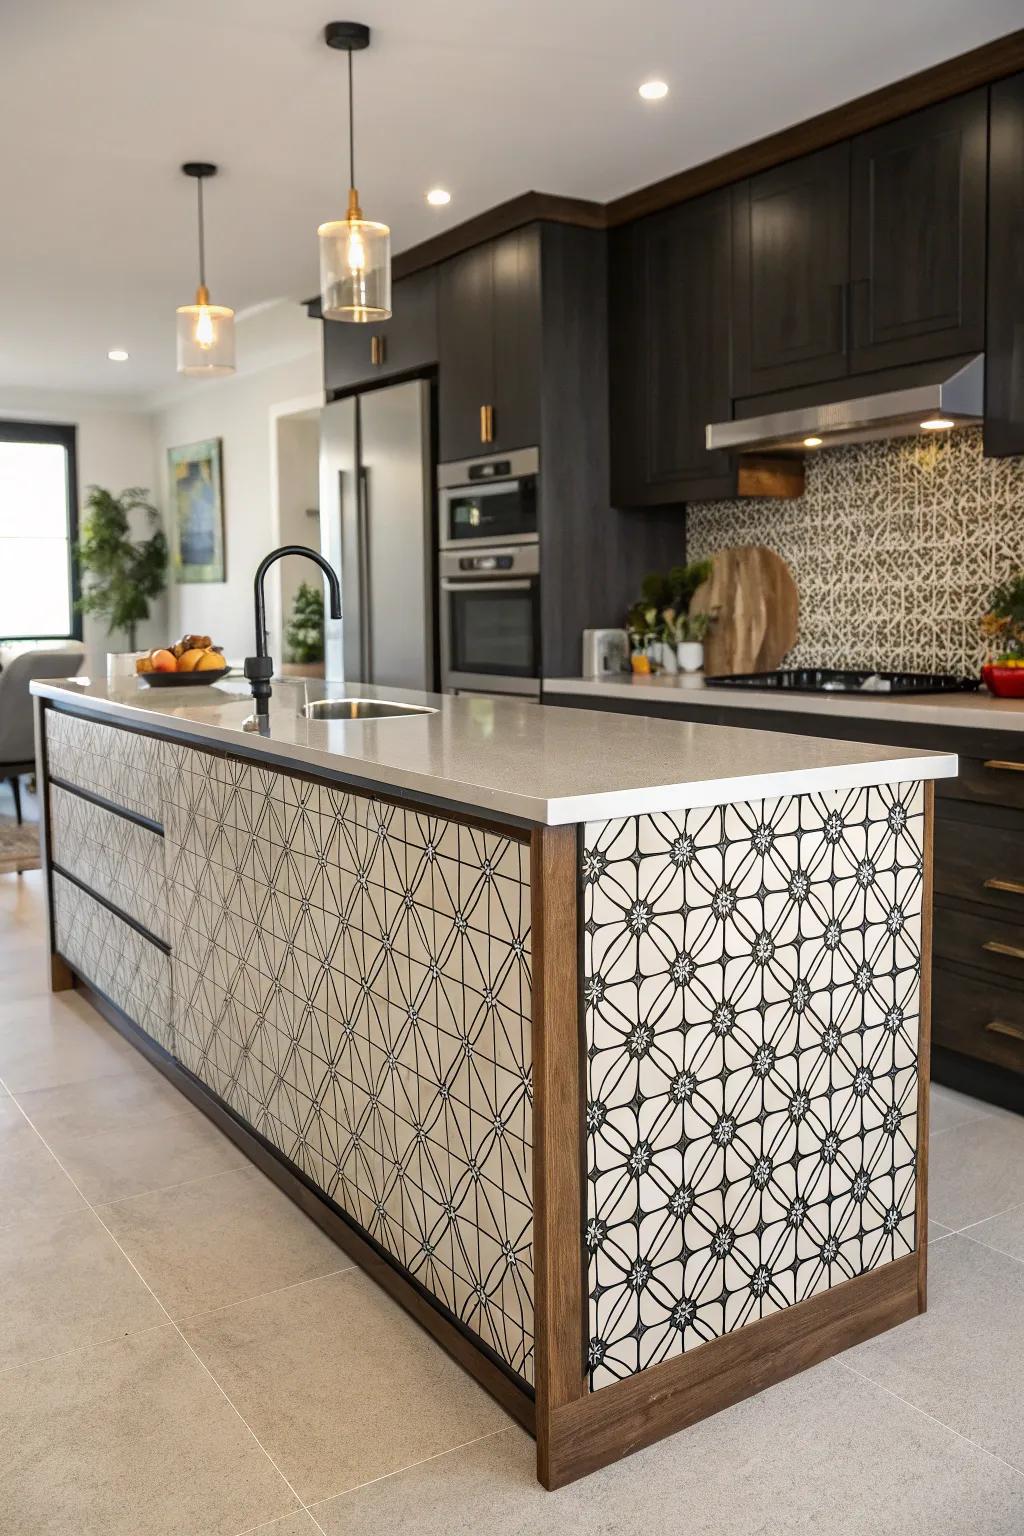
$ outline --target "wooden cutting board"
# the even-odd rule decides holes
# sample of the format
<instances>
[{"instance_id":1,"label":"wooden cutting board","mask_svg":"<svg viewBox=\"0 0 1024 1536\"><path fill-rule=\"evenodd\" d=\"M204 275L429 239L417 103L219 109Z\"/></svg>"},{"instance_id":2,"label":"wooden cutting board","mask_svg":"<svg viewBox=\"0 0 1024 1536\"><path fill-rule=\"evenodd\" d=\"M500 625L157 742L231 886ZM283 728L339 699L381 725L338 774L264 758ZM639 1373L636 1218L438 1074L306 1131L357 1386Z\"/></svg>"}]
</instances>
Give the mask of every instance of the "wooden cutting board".
<instances>
[{"instance_id":1,"label":"wooden cutting board","mask_svg":"<svg viewBox=\"0 0 1024 1536\"><path fill-rule=\"evenodd\" d=\"M698 589L691 605L691 612L716 612L717 616L705 644L705 677L719 675L776 670L797 639L799 602L797 587L788 565L777 553L763 546L727 548L714 554L712 577Z\"/></svg>"}]
</instances>

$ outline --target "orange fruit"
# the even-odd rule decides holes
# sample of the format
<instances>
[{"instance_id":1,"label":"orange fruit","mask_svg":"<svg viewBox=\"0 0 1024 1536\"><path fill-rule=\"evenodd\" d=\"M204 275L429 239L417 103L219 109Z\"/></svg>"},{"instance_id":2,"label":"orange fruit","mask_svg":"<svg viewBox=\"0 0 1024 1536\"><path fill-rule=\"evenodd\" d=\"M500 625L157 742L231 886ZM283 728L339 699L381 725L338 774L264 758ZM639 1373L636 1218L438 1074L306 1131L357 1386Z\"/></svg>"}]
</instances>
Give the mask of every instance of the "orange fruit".
<instances>
[{"instance_id":1,"label":"orange fruit","mask_svg":"<svg viewBox=\"0 0 1024 1536\"><path fill-rule=\"evenodd\" d=\"M212 650L201 652L200 657L195 666L195 670L201 671L206 670L220 670L226 668L226 661L222 654Z\"/></svg>"},{"instance_id":2,"label":"orange fruit","mask_svg":"<svg viewBox=\"0 0 1024 1536\"><path fill-rule=\"evenodd\" d=\"M197 669L205 652L197 648L192 648L184 651L178 658L177 669L182 672L190 672Z\"/></svg>"},{"instance_id":3,"label":"orange fruit","mask_svg":"<svg viewBox=\"0 0 1024 1536\"><path fill-rule=\"evenodd\" d=\"M164 649L153 651L151 659L152 663L152 670L158 672L174 672L179 668L176 659L171 651Z\"/></svg>"}]
</instances>

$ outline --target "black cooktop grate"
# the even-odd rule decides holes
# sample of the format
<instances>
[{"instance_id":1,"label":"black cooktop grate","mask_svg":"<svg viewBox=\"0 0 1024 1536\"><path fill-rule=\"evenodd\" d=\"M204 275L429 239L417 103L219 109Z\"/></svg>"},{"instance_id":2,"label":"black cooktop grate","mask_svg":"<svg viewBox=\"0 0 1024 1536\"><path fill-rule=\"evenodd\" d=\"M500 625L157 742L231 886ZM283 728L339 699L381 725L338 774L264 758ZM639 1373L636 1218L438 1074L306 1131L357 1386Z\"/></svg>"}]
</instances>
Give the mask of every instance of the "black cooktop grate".
<instances>
[{"instance_id":1,"label":"black cooktop grate","mask_svg":"<svg viewBox=\"0 0 1024 1536\"><path fill-rule=\"evenodd\" d=\"M773 672L710 676L705 679L707 685L800 692L820 692L917 694L973 692L980 688L979 680L950 675L904 672L876 672L851 670L806 669L785 669Z\"/></svg>"}]
</instances>

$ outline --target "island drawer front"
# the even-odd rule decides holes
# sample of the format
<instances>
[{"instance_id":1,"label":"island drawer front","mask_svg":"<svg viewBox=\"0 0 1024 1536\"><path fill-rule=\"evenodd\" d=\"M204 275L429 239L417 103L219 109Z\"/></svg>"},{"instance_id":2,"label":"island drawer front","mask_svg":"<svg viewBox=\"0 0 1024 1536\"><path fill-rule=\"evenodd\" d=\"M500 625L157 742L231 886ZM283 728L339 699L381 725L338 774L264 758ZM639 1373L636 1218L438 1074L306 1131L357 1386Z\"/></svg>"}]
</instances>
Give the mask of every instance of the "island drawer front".
<instances>
[{"instance_id":1,"label":"island drawer front","mask_svg":"<svg viewBox=\"0 0 1024 1536\"><path fill-rule=\"evenodd\" d=\"M51 861L166 943L170 939L164 871L164 841L161 835L134 821L110 811L72 791L51 784L49 792Z\"/></svg>"},{"instance_id":2,"label":"island drawer front","mask_svg":"<svg viewBox=\"0 0 1024 1536\"><path fill-rule=\"evenodd\" d=\"M1018 749L1007 749L1005 755L982 758L960 756L958 777L938 781L937 792L940 798L957 799L993 804L1024 811L1024 738Z\"/></svg>"},{"instance_id":3,"label":"island drawer front","mask_svg":"<svg viewBox=\"0 0 1024 1536\"><path fill-rule=\"evenodd\" d=\"M1024 984L1024 926L1000 916L963 911L941 902L936 905L934 917L934 950L936 958L981 969Z\"/></svg>"},{"instance_id":4,"label":"island drawer front","mask_svg":"<svg viewBox=\"0 0 1024 1536\"><path fill-rule=\"evenodd\" d=\"M124 1014L166 1050L172 1051L171 973L169 955L82 888L53 871L53 914L56 951L81 975L121 1009Z\"/></svg>"},{"instance_id":5,"label":"island drawer front","mask_svg":"<svg viewBox=\"0 0 1024 1536\"><path fill-rule=\"evenodd\" d=\"M1024 991L996 980L967 976L938 964L935 968L933 996L933 1038L935 1044L1019 1073L1024 1073Z\"/></svg>"},{"instance_id":6,"label":"island drawer front","mask_svg":"<svg viewBox=\"0 0 1024 1536\"><path fill-rule=\"evenodd\" d=\"M159 825L162 821L163 801L162 788L168 756L168 746L156 738L64 712L51 707L45 710L47 776L64 782Z\"/></svg>"},{"instance_id":7,"label":"island drawer front","mask_svg":"<svg viewBox=\"0 0 1024 1536\"><path fill-rule=\"evenodd\" d=\"M935 830L935 890L938 895L984 903L1004 910L1008 918L1024 923L1024 818L999 813L1002 822L1019 820L1021 824L1017 830L983 819L994 814L974 810L971 820L961 820L947 814L937 816Z\"/></svg>"}]
</instances>

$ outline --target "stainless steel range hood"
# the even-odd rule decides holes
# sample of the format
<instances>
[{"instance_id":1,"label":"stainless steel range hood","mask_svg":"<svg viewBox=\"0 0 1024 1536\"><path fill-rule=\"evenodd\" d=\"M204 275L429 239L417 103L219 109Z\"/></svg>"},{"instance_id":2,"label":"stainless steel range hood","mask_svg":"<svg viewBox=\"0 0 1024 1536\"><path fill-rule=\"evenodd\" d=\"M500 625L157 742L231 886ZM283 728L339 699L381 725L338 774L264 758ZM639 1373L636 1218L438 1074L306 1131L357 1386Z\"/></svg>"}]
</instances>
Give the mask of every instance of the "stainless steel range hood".
<instances>
[{"instance_id":1,"label":"stainless steel range hood","mask_svg":"<svg viewBox=\"0 0 1024 1536\"><path fill-rule=\"evenodd\" d=\"M736 452L768 449L800 450L806 447L826 447L919 434L925 422L932 421L964 425L981 422L983 411L984 355L980 354L969 360L932 364L916 373L914 381L900 389L839 401L711 424L706 427L706 447ZM806 441L820 438L820 444Z\"/></svg>"}]
</instances>

